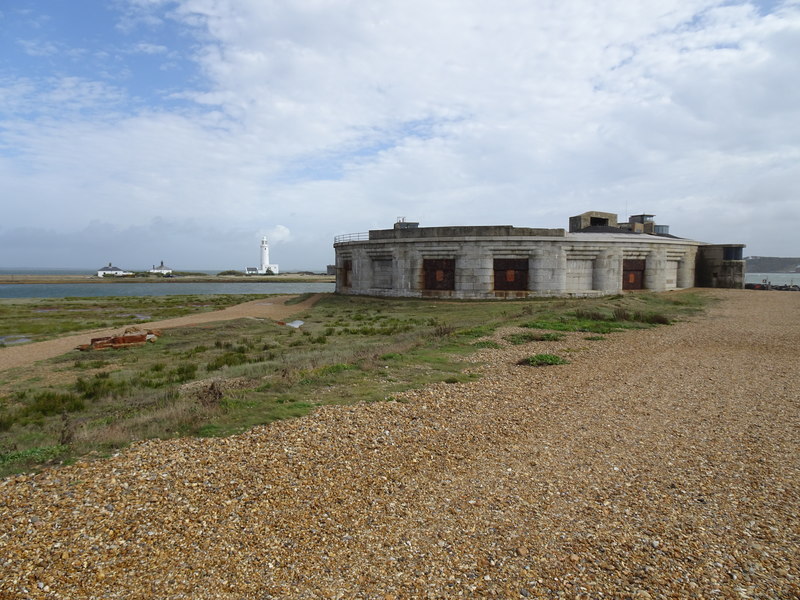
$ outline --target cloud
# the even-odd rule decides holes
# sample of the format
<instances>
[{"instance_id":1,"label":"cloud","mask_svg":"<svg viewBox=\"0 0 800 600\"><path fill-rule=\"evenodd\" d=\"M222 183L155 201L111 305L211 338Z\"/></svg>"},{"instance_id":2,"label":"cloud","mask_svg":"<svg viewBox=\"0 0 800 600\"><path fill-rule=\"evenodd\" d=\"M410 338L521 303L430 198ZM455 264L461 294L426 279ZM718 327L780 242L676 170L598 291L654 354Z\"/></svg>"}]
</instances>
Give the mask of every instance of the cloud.
<instances>
[{"instance_id":1,"label":"cloud","mask_svg":"<svg viewBox=\"0 0 800 600\"><path fill-rule=\"evenodd\" d=\"M19 40L19 45L23 48L24 52L30 56L42 57L45 56L50 56L58 53L59 49L57 45L49 41L35 40Z\"/></svg>"},{"instance_id":2,"label":"cloud","mask_svg":"<svg viewBox=\"0 0 800 600\"><path fill-rule=\"evenodd\" d=\"M33 238L55 229L77 244L91 222L128 232L151 231L155 218L168 238L186 221L197 231L221 231L186 257L202 269L222 255L228 268L264 234L281 250L275 261L308 269L330 262L333 235L391 225L398 215L430 225L493 224L564 227L570 215L593 209L617 212L652 212L676 234L708 241L745 242L755 254L798 254L795 186L800 140L800 6L789 2L771 6L703 0L532 3L514 0L491 6L476 0L296 3L273 0L133 0L121 4L119 24L126 35L158 32L161 38L118 45L158 58L182 48L181 59L195 61L200 75L170 88L170 93L138 93L121 78L112 85L85 75L51 74L46 77L0 72L0 182L14 204L0 234L38 223ZM250 241L227 254L220 252L230 234ZM164 36L174 29L188 45ZM121 70L134 68L116 54Z\"/></svg>"},{"instance_id":3,"label":"cloud","mask_svg":"<svg viewBox=\"0 0 800 600\"><path fill-rule=\"evenodd\" d=\"M162 45L142 42L136 45L134 49L135 52L145 54L152 55L163 54L168 52L168 48Z\"/></svg>"},{"instance_id":4,"label":"cloud","mask_svg":"<svg viewBox=\"0 0 800 600\"><path fill-rule=\"evenodd\" d=\"M290 230L286 227L282 225L277 225L269 229L267 236L270 245L279 245L292 240L292 236Z\"/></svg>"}]
</instances>

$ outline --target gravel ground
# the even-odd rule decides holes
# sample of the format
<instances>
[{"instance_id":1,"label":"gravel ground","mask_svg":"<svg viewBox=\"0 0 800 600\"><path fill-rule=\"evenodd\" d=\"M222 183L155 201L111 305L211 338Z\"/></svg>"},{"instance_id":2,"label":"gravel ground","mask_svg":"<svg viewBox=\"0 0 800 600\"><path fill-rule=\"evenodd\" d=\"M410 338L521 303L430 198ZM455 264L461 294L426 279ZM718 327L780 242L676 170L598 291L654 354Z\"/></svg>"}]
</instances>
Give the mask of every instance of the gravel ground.
<instances>
[{"instance_id":1,"label":"gravel ground","mask_svg":"<svg viewBox=\"0 0 800 600\"><path fill-rule=\"evenodd\" d=\"M669 327L612 334L603 341L587 341L582 333L561 340L481 351L483 379L470 384L440 384L402 396L398 402L322 408L309 417L269 425L228 439L187 439L138 443L116 457L0 481L0 598L459 598L796 598L800 594L798 438L800 294L785 292L713 291L722 301L704 317ZM550 351L569 357L569 365L535 368L514 365L521 356Z\"/></svg>"},{"instance_id":2,"label":"gravel ground","mask_svg":"<svg viewBox=\"0 0 800 600\"><path fill-rule=\"evenodd\" d=\"M313 305L321 298L321 294L315 294L302 302L291 305L284 304L297 296L283 296L246 302L216 311L201 313L144 323L139 322L130 324L143 329L166 329L176 327L192 326L197 324L243 318L282 319L301 312ZM31 364L37 361L62 355L74 349L80 344L89 343L92 338L118 334L123 332L124 326L93 330L49 340L0 348L0 371Z\"/></svg>"}]
</instances>

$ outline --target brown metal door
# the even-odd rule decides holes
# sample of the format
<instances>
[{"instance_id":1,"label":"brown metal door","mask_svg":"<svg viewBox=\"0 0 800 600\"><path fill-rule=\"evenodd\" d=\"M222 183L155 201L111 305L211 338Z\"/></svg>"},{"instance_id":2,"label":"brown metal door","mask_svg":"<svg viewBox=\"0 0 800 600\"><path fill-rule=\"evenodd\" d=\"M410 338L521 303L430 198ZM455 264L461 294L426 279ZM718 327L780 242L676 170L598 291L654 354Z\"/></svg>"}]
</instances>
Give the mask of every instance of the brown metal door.
<instances>
[{"instance_id":1,"label":"brown metal door","mask_svg":"<svg viewBox=\"0 0 800 600\"><path fill-rule=\"evenodd\" d=\"M494 259L493 269L494 271L494 290L527 290L528 284L528 259Z\"/></svg>"},{"instance_id":2,"label":"brown metal door","mask_svg":"<svg viewBox=\"0 0 800 600\"><path fill-rule=\"evenodd\" d=\"M623 262L623 279L622 286L623 290L638 290L643 289L644 274L645 268L645 260L641 259L625 259Z\"/></svg>"},{"instance_id":3,"label":"brown metal door","mask_svg":"<svg viewBox=\"0 0 800 600\"><path fill-rule=\"evenodd\" d=\"M426 290L455 290L455 259L423 259L424 285Z\"/></svg>"},{"instance_id":4,"label":"brown metal door","mask_svg":"<svg viewBox=\"0 0 800 600\"><path fill-rule=\"evenodd\" d=\"M342 286L347 288L351 287L352 283L352 260L344 260L343 263L341 280L342 282Z\"/></svg>"}]
</instances>

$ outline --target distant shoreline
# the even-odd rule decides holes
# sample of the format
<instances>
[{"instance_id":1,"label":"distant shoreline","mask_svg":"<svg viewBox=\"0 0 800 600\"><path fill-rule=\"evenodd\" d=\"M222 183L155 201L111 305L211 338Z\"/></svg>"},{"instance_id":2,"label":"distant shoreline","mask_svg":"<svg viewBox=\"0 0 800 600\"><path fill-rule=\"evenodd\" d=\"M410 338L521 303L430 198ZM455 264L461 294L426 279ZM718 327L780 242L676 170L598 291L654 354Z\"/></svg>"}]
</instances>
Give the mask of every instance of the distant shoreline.
<instances>
[{"instance_id":1,"label":"distant shoreline","mask_svg":"<svg viewBox=\"0 0 800 600\"><path fill-rule=\"evenodd\" d=\"M46 275L24 274L0 274L0 284L51 284L96 283L101 284L152 283L156 284L185 283L329 283L335 282L335 277L327 275L310 275L291 273L266 276L180 276L168 278L162 277L98 277L94 275Z\"/></svg>"}]
</instances>

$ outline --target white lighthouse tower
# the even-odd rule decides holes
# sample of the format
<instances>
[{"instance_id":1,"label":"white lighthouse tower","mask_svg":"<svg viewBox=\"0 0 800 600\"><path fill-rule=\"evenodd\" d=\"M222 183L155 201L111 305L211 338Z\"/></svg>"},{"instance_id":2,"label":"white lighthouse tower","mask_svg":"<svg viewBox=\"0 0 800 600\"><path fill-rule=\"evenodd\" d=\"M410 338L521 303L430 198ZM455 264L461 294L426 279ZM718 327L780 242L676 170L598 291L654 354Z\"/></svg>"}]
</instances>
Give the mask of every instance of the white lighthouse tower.
<instances>
[{"instance_id":1,"label":"white lighthouse tower","mask_svg":"<svg viewBox=\"0 0 800 600\"><path fill-rule=\"evenodd\" d=\"M248 275L256 275L273 274L277 275L279 272L279 266L276 264L269 264L269 247L267 237L263 236L260 245L261 254L260 267L247 267L244 272Z\"/></svg>"},{"instance_id":2,"label":"white lighthouse tower","mask_svg":"<svg viewBox=\"0 0 800 600\"><path fill-rule=\"evenodd\" d=\"M260 272L265 273L269 268L269 250L268 241L266 236L262 237L260 248L261 248L261 253Z\"/></svg>"},{"instance_id":3,"label":"white lighthouse tower","mask_svg":"<svg viewBox=\"0 0 800 600\"><path fill-rule=\"evenodd\" d=\"M269 259L269 248L267 236L263 236L260 245L261 255L260 266L258 270L258 274L273 274L277 275L279 272L279 266L276 264L270 264Z\"/></svg>"}]
</instances>

